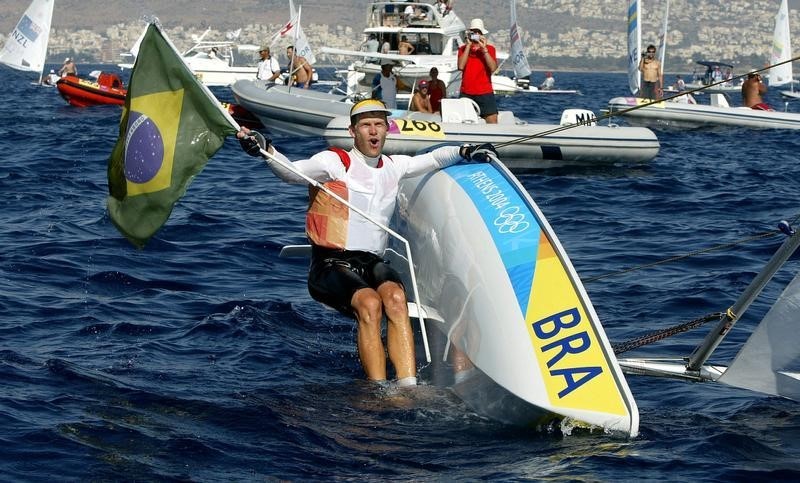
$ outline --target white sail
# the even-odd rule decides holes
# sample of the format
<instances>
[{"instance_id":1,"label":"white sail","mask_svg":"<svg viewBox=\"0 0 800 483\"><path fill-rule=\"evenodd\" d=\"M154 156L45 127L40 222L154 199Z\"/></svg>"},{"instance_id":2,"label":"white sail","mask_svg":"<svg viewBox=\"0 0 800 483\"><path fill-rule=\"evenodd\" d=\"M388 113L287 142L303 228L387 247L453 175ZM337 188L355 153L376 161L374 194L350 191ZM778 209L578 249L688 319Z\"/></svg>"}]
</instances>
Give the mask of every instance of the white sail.
<instances>
[{"instance_id":1,"label":"white sail","mask_svg":"<svg viewBox=\"0 0 800 483\"><path fill-rule=\"evenodd\" d=\"M792 58L787 0L782 0L781 5L775 19L775 25L770 60L771 65L787 61ZM792 62L787 62L782 65L771 67L769 71L769 84L772 86L777 86L789 83L793 81Z\"/></svg>"},{"instance_id":2,"label":"white sail","mask_svg":"<svg viewBox=\"0 0 800 483\"><path fill-rule=\"evenodd\" d=\"M0 62L12 68L24 71L38 72L41 78L44 68L49 38L51 22L53 12L54 0L33 0L13 30L9 35L0 54Z\"/></svg>"},{"instance_id":3,"label":"white sail","mask_svg":"<svg viewBox=\"0 0 800 483\"><path fill-rule=\"evenodd\" d=\"M765 316L719 381L734 386L785 397L800 401L800 345L797 341L798 328L800 328L800 273L798 273Z\"/></svg>"},{"instance_id":4,"label":"white sail","mask_svg":"<svg viewBox=\"0 0 800 483\"><path fill-rule=\"evenodd\" d=\"M659 45L658 49L661 68L663 74L665 67L665 56L667 41L668 26L669 8L669 0L666 0L665 10L662 25L662 29L659 35Z\"/></svg>"},{"instance_id":5,"label":"white sail","mask_svg":"<svg viewBox=\"0 0 800 483\"><path fill-rule=\"evenodd\" d=\"M522 43L517 22L516 10L515 5L515 0L510 0L511 23L510 28L511 50L511 56L516 79L524 78L530 75L531 71Z\"/></svg>"},{"instance_id":6,"label":"white sail","mask_svg":"<svg viewBox=\"0 0 800 483\"><path fill-rule=\"evenodd\" d=\"M627 23L628 43L628 73L629 87L632 94L636 95L639 91L641 85L640 78L640 72L638 68L641 55L641 35L640 12L640 5L639 0L629 0L628 7Z\"/></svg>"},{"instance_id":7,"label":"white sail","mask_svg":"<svg viewBox=\"0 0 800 483\"><path fill-rule=\"evenodd\" d=\"M271 42L272 47L280 40L286 38L291 38L297 55L305 58L312 65L316 63L316 58L304 33L300 24L300 10L295 10L292 0L289 1L290 11L290 19L279 32L273 35Z\"/></svg>"}]
</instances>

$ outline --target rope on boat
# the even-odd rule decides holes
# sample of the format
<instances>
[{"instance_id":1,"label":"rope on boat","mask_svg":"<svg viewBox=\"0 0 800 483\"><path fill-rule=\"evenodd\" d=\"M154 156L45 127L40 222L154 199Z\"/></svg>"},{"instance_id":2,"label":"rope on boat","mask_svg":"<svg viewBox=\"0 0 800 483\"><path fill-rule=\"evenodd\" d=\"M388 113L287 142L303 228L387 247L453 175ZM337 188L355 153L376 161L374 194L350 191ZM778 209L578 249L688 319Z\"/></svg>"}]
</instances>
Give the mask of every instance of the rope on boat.
<instances>
[{"instance_id":1,"label":"rope on boat","mask_svg":"<svg viewBox=\"0 0 800 483\"><path fill-rule=\"evenodd\" d=\"M742 74L733 77L729 79L725 79L697 88L681 92L661 99L651 100L638 105L612 112L611 111L598 117L579 122L564 125L545 131L527 136L520 137L506 142L498 143L494 144L495 147L499 148L524 142L533 139L550 135L583 125L589 125L613 117L619 117L635 110L668 101L683 96L702 91L706 89L743 78L749 75L766 71L774 67L800 60L800 55L793 58Z\"/></svg>"},{"instance_id":2,"label":"rope on boat","mask_svg":"<svg viewBox=\"0 0 800 483\"><path fill-rule=\"evenodd\" d=\"M612 344L615 355L617 355L667 338L677 334L685 332L700 327L710 321L719 321L725 312L717 312L708 314L699 318L671 327L647 334L643 336L620 343Z\"/></svg>"}]
</instances>

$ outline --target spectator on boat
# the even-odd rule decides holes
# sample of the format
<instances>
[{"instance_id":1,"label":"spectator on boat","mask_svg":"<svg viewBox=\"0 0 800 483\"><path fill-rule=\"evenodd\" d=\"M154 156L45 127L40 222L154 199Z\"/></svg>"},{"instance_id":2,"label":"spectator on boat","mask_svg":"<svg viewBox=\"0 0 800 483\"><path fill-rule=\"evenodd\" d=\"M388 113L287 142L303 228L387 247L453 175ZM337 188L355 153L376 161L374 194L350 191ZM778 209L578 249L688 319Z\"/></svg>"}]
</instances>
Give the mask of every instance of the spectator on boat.
<instances>
[{"instance_id":1,"label":"spectator on boat","mask_svg":"<svg viewBox=\"0 0 800 483\"><path fill-rule=\"evenodd\" d=\"M432 54L430 46L426 37L421 37L418 42L416 49L417 55L428 55Z\"/></svg>"},{"instance_id":2,"label":"spectator on boat","mask_svg":"<svg viewBox=\"0 0 800 483\"><path fill-rule=\"evenodd\" d=\"M379 383L387 381L387 356L394 369L397 387L415 386L417 382L414 336L409 317L405 289L400 275L384 257L389 237L384 230L329 194L329 190L338 193L376 221L387 226L394 211L401 180L444 168L464 160L488 161L490 152L496 151L491 145L446 146L418 156L394 155L390 157L382 154L389 127L387 117L391 112L379 100L367 99L354 104L350 111L349 133L353 138L353 147L349 151L331 147L308 158L292 162L274 148L262 135L243 127L237 135L245 152L254 156L263 156L274 174L287 183L308 184L298 172L322 184L310 187L306 221L306 233L311 245L311 261L306 285L312 298L355 320L357 329L356 339L359 358L367 379ZM386 315L386 349L382 337L382 322ZM288 170L284 165L291 165L296 171Z\"/></svg>"},{"instance_id":3,"label":"spectator on boat","mask_svg":"<svg viewBox=\"0 0 800 483\"><path fill-rule=\"evenodd\" d=\"M361 45L361 50L367 52L377 52L379 47L379 43L375 34L370 32L368 39ZM369 63L376 63L378 59L374 58L370 58L368 56L365 60Z\"/></svg>"},{"instance_id":4,"label":"spectator on boat","mask_svg":"<svg viewBox=\"0 0 800 483\"><path fill-rule=\"evenodd\" d=\"M545 78L540 87L541 90L551 90L554 88L555 84L555 80L553 76L552 72L546 72L545 74Z\"/></svg>"},{"instance_id":5,"label":"spectator on boat","mask_svg":"<svg viewBox=\"0 0 800 483\"><path fill-rule=\"evenodd\" d=\"M721 70L719 66L714 66L711 76L713 82L719 82L723 80L723 76Z\"/></svg>"},{"instance_id":6,"label":"spectator on boat","mask_svg":"<svg viewBox=\"0 0 800 483\"><path fill-rule=\"evenodd\" d=\"M639 69L642 74L642 84L639 97L647 99L658 99L662 97L663 81L663 74L660 62L655 58L656 52L656 47L651 44L647 48L645 53L639 64Z\"/></svg>"},{"instance_id":7,"label":"spectator on boat","mask_svg":"<svg viewBox=\"0 0 800 483\"><path fill-rule=\"evenodd\" d=\"M446 86L442 80L438 78L438 70L436 67L432 67L429 72L431 78L429 81L429 99L433 113L441 113L441 101L446 95Z\"/></svg>"},{"instance_id":8,"label":"spectator on boat","mask_svg":"<svg viewBox=\"0 0 800 483\"><path fill-rule=\"evenodd\" d=\"M415 49L412 44L408 42L407 36L403 35L398 45L398 51L400 55L410 55L414 53Z\"/></svg>"},{"instance_id":9,"label":"spectator on boat","mask_svg":"<svg viewBox=\"0 0 800 483\"><path fill-rule=\"evenodd\" d=\"M764 103L762 96L767 93L767 85L763 83L761 76L757 73L748 73L747 78L742 85L741 91L743 100L743 106L758 110L774 111L768 104Z\"/></svg>"},{"instance_id":10,"label":"spectator on boat","mask_svg":"<svg viewBox=\"0 0 800 483\"><path fill-rule=\"evenodd\" d=\"M71 58L67 57L64 62L58 73L59 76L63 77L68 75L77 76L78 74L77 68L75 63Z\"/></svg>"},{"instance_id":11,"label":"spectator on boat","mask_svg":"<svg viewBox=\"0 0 800 483\"><path fill-rule=\"evenodd\" d=\"M390 109L397 109L397 103L396 99L398 90L409 88L391 71L395 63L390 60L384 60L381 64L381 72L374 77L372 82L373 90L372 98L381 100Z\"/></svg>"},{"instance_id":12,"label":"spectator on boat","mask_svg":"<svg viewBox=\"0 0 800 483\"><path fill-rule=\"evenodd\" d=\"M685 90L686 89L686 85L681 75L676 75L676 79L675 86L676 91L681 92Z\"/></svg>"},{"instance_id":13,"label":"spectator on boat","mask_svg":"<svg viewBox=\"0 0 800 483\"><path fill-rule=\"evenodd\" d=\"M278 60L271 55L270 47L264 44L259 51L259 53L261 60L258 64L257 79L265 80L269 83L274 83L281 73L281 69Z\"/></svg>"},{"instance_id":14,"label":"spectator on boat","mask_svg":"<svg viewBox=\"0 0 800 483\"><path fill-rule=\"evenodd\" d=\"M381 46L381 53L385 54L389 54L391 50L391 45L389 40L388 37L384 41Z\"/></svg>"},{"instance_id":15,"label":"spectator on boat","mask_svg":"<svg viewBox=\"0 0 800 483\"><path fill-rule=\"evenodd\" d=\"M309 89L312 81L313 70L309 62L304 57L296 55L293 45L292 46L287 47L287 56L289 60L289 80L290 84L305 89Z\"/></svg>"},{"instance_id":16,"label":"spectator on boat","mask_svg":"<svg viewBox=\"0 0 800 483\"><path fill-rule=\"evenodd\" d=\"M418 88L414 94L409 105L409 110L428 113L433 113L429 95L429 83L425 80L421 80L418 84Z\"/></svg>"},{"instance_id":17,"label":"spectator on boat","mask_svg":"<svg viewBox=\"0 0 800 483\"><path fill-rule=\"evenodd\" d=\"M462 79L460 96L469 98L476 102L479 107L481 117L488 123L497 123L498 111L491 78L492 73L497 70L496 50L494 46L489 44L485 36L488 32L485 27L482 19L477 18L471 20L469 29L466 36L466 43L458 48L458 67L462 72Z\"/></svg>"},{"instance_id":18,"label":"spectator on boat","mask_svg":"<svg viewBox=\"0 0 800 483\"><path fill-rule=\"evenodd\" d=\"M725 85L732 85L732 80L733 76L731 68L727 68L724 74L723 78L726 82Z\"/></svg>"},{"instance_id":19,"label":"spectator on boat","mask_svg":"<svg viewBox=\"0 0 800 483\"><path fill-rule=\"evenodd\" d=\"M407 25L411 23L414 17L414 7L411 5L407 5L404 10L403 13L403 19L405 23L405 25Z\"/></svg>"}]
</instances>

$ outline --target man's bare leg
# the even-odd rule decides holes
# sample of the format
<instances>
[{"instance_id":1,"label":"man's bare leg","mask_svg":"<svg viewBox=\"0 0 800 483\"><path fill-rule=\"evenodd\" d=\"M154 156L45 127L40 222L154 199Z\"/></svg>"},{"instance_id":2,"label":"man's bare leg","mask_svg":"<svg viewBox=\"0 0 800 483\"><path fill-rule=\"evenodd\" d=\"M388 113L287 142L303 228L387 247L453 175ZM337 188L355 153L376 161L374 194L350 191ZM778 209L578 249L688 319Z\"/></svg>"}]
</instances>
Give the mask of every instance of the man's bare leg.
<instances>
[{"instance_id":1,"label":"man's bare leg","mask_svg":"<svg viewBox=\"0 0 800 483\"><path fill-rule=\"evenodd\" d=\"M364 288L355 292L351 300L351 305L354 310L358 323L357 336L357 344L360 361L368 379L379 381L386 380L386 356L381 336L382 308L381 298L377 292L370 288Z\"/></svg>"},{"instance_id":2,"label":"man's bare leg","mask_svg":"<svg viewBox=\"0 0 800 483\"><path fill-rule=\"evenodd\" d=\"M413 333L409 319L407 301L403 287L394 282L385 282L378 289L388 321L387 338L389 357L394 367L398 381L408 378L416 377L416 365ZM414 379L413 384L417 383Z\"/></svg>"}]
</instances>

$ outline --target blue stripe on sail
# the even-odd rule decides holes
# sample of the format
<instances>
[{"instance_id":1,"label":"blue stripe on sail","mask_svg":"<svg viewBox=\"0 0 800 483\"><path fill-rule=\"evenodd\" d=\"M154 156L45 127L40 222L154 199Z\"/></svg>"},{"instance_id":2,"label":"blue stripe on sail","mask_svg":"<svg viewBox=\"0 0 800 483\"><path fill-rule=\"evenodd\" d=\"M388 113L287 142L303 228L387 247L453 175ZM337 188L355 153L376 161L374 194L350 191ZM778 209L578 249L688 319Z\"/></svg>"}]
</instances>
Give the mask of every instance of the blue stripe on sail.
<instances>
[{"instance_id":1,"label":"blue stripe on sail","mask_svg":"<svg viewBox=\"0 0 800 483\"><path fill-rule=\"evenodd\" d=\"M497 169L488 164L463 164L449 167L445 170L462 188L474 204L492 238L495 247L502 260L522 313L526 315L536 265L541 229L536 218L516 189Z\"/></svg>"},{"instance_id":2,"label":"blue stripe on sail","mask_svg":"<svg viewBox=\"0 0 800 483\"><path fill-rule=\"evenodd\" d=\"M42 29L27 16L27 15L23 15L18 24L17 29L26 37L32 41L36 41Z\"/></svg>"}]
</instances>

